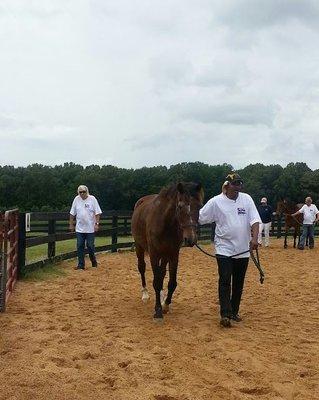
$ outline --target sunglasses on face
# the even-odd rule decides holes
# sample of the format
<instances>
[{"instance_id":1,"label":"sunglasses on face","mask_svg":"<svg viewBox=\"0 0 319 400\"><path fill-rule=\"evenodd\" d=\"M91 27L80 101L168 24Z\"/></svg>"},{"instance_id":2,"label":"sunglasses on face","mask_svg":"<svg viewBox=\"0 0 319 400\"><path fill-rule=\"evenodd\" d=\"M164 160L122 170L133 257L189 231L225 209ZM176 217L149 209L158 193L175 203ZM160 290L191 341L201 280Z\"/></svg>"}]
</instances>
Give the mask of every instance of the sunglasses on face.
<instances>
[{"instance_id":1,"label":"sunglasses on face","mask_svg":"<svg viewBox=\"0 0 319 400\"><path fill-rule=\"evenodd\" d=\"M237 181L231 182L231 185L235 186L239 186L243 184L243 182L239 180Z\"/></svg>"},{"instance_id":2,"label":"sunglasses on face","mask_svg":"<svg viewBox=\"0 0 319 400\"><path fill-rule=\"evenodd\" d=\"M85 191L79 191L79 194L85 194L87 192Z\"/></svg>"}]
</instances>

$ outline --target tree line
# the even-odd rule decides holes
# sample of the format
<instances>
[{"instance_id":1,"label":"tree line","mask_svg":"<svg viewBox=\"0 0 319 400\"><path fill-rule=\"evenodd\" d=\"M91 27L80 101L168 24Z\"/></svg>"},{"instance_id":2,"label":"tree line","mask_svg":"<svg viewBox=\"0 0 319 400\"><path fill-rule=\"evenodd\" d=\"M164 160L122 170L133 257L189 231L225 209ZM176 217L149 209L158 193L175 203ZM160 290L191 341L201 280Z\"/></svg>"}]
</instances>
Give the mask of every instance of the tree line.
<instances>
[{"instance_id":1,"label":"tree line","mask_svg":"<svg viewBox=\"0 0 319 400\"><path fill-rule=\"evenodd\" d=\"M0 210L17 207L22 211L68 211L75 195L77 187L81 184L87 185L91 194L96 196L103 210L129 210L133 208L137 199L147 194L158 193L161 188L171 183L182 181L191 181L203 183L206 200L215 195L219 194L226 175L234 169L231 164L211 165L200 162L185 162L168 167L164 166L146 167L135 169L125 169L110 165L103 166L93 165L85 167L72 163L68 163L52 167L39 164L34 164L24 167L0 166ZM267 197L270 205L274 206L279 199L284 198L303 203L306 196L311 196L314 202L318 204L319 196L319 170L311 170L304 162L290 163L285 167L278 165L251 164L242 169L237 170L244 180L244 190L252 196L255 202L259 203L261 197Z\"/></svg>"}]
</instances>

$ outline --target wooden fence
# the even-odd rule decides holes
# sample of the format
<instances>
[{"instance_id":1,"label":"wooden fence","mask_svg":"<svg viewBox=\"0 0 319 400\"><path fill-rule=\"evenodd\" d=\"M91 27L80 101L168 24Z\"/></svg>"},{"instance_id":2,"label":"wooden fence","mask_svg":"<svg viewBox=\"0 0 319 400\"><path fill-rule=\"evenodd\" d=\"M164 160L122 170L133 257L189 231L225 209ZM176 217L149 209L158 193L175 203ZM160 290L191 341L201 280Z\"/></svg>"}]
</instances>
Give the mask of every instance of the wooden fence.
<instances>
[{"instance_id":1,"label":"wooden fence","mask_svg":"<svg viewBox=\"0 0 319 400\"><path fill-rule=\"evenodd\" d=\"M19 250L19 261L20 268L35 268L50 263L66 259L75 258L77 254L74 243L74 251L68 252L61 254L56 254L56 243L76 238L76 234L69 232L69 213L65 212L33 212L28 215L30 222L29 231L26 233L26 213L20 213ZM105 239L105 244L96 246L96 252L108 251L115 252L119 249L132 248L134 243L131 233L131 221L132 211L122 210L110 210L103 213L100 220L100 229L95 236ZM41 260L26 262L26 249L37 246L47 244L46 256ZM215 227L210 225L204 225L199 227L198 234L199 241L204 241L211 240L214 236ZM270 233L271 236L277 237L281 237L281 228L283 221L274 217Z\"/></svg>"}]
</instances>

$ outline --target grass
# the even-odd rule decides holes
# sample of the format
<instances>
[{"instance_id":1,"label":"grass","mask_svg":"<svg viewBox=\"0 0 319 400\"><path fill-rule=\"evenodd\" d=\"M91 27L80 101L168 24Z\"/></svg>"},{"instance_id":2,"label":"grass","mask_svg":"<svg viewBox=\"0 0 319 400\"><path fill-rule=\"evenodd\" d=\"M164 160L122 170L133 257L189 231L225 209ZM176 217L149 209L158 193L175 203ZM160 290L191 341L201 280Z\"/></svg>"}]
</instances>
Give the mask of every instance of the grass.
<instances>
[{"instance_id":1,"label":"grass","mask_svg":"<svg viewBox=\"0 0 319 400\"><path fill-rule=\"evenodd\" d=\"M21 279L27 281L43 281L53 279L67 275L66 274L66 272L60 264L49 264L45 266L31 271L26 268L23 272L21 276Z\"/></svg>"},{"instance_id":2,"label":"grass","mask_svg":"<svg viewBox=\"0 0 319 400\"><path fill-rule=\"evenodd\" d=\"M33 262L46 259L47 257L47 251L48 245L46 244L36 246L32 247L26 249L26 264ZM76 239L72 239L63 241L56 242L56 255L60 255L62 254L71 252L76 250ZM95 237L95 247L111 244L111 237ZM118 242L120 243L127 242L131 242L133 239L129 235L125 237L118 237Z\"/></svg>"}]
</instances>

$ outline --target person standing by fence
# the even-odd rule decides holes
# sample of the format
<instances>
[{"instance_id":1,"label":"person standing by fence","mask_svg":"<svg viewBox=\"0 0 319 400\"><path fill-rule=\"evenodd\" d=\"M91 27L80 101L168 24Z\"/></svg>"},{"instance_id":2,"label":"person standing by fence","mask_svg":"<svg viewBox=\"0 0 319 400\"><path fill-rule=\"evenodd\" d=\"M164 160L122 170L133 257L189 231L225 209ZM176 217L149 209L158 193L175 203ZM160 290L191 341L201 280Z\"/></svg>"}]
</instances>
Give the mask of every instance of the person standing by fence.
<instances>
[{"instance_id":1,"label":"person standing by fence","mask_svg":"<svg viewBox=\"0 0 319 400\"><path fill-rule=\"evenodd\" d=\"M306 197L305 202L301 209L290 215L294 217L299 214L303 214L303 228L301 237L298 245L298 249L304 250L305 241L308 236L309 240L309 248L312 249L314 248L314 224L319 221L319 212L316 205L312 204L312 197Z\"/></svg>"},{"instance_id":2,"label":"person standing by fence","mask_svg":"<svg viewBox=\"0 0 319 400\"><path fill-rule=\"evenodd\" d=\"M73 232L75 228L77 243L78 264L74 269L85 270L85 244L86 244L91 262L93 267L97 267L97 263L95 255L95 248L94 246L95 234L99 229L99 223L102 212L97 200L94 196L89 194L88 188L84 185L80 185L77 190L78 195L74 199L70 210L69 229ZM74 221L76 218L76 224L74 228Z\"/></svg>"},{"instance_id":3,"label":"person standing by fence","mask_svg":"<svg viewBox=\"0 0 319 400\"><path fill-rule=\"evenodd\" d=\"M231 327L231 320L238 322L243 321L239 314L239 310L246 272L249 260L249 249L254 250L258 248L258 238L260 218L255 205L251 197L245 193L241 193L243 185L243 181L237 173L232 173L227 176L222 188L222 193L209 200L199 212L199 223L200 225L216 222L215 239L216 258L218 263L219 283L219 293L220 313L221 317L220 324L224 327Z\"/></svg>"},{"instance_id":4,"label":"person standing by fence","mask_svg":"<svg viewBox=\"0 0 319 400\"><path fill-rule=\"evenodd\" d=\"M262 233L264 230L264 243L265 247L269 247L269 235L271 224L272 219L273 211L271 206L267 204L267 198L263 197L260 202L260 204L257 208L259 214L262 222L259 226L258 244L262 245Z\"/></svg>"}]
</instances>

